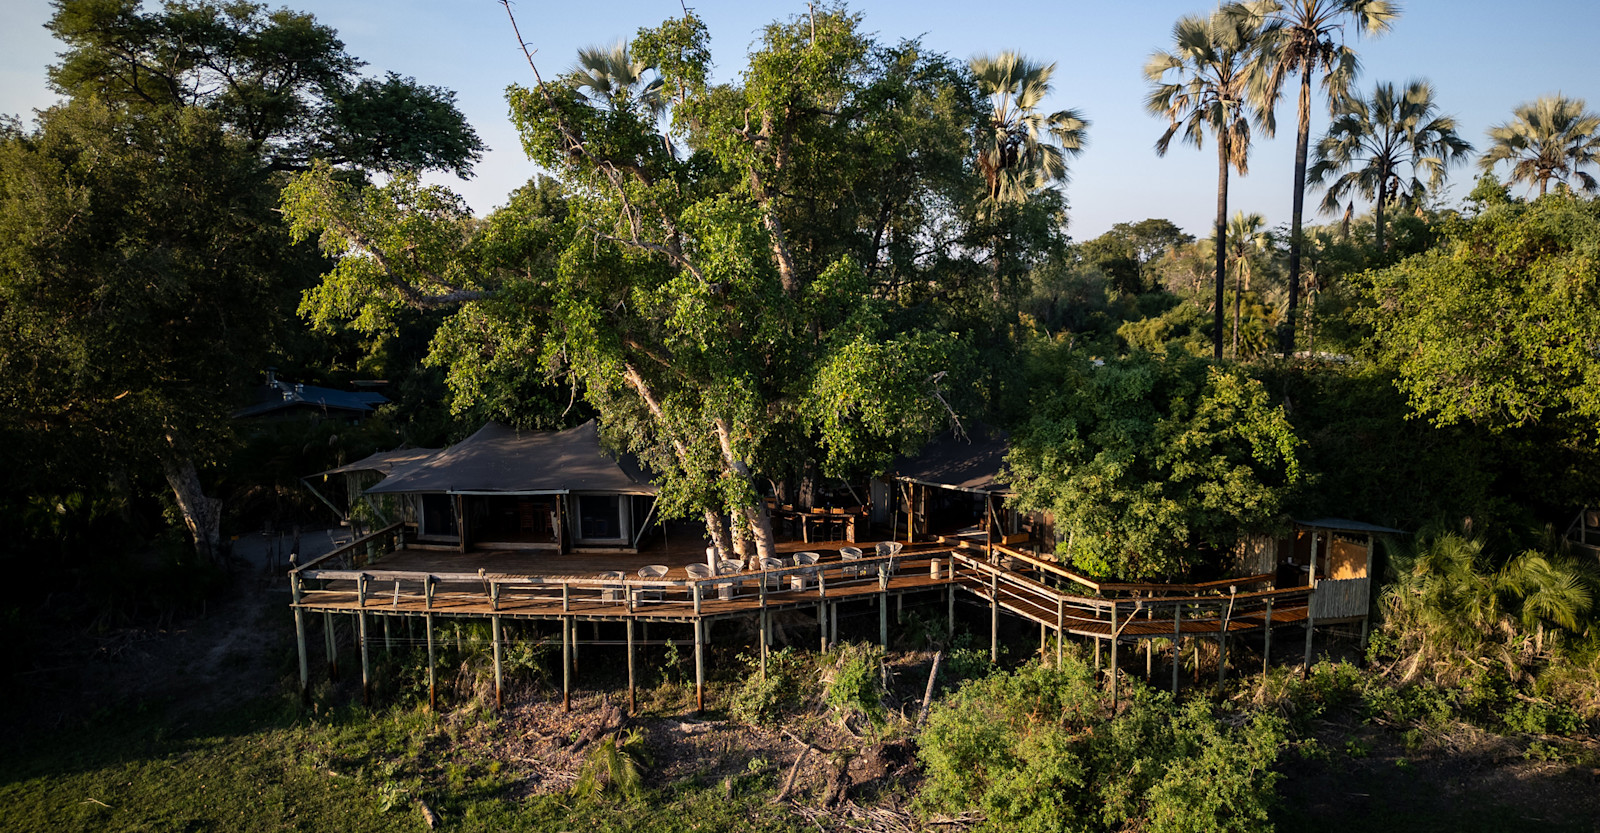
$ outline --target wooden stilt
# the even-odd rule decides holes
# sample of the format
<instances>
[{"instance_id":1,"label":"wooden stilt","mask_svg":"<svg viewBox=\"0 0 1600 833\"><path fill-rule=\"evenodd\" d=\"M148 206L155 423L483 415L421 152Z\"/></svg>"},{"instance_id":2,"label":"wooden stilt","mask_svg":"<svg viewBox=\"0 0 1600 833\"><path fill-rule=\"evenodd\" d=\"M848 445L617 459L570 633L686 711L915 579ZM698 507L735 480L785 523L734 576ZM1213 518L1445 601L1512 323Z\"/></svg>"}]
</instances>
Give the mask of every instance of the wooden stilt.
<instances>
[{"instance_id":1,"label":"wooden stilt","mask_svg":"<svg viewBox=\"0 0 1600 833\"><path fill-rule=\"evenodd\" d=\"M956 594L955 585L952 583L947 589L947 639L953 639L955 630L955 598ZM954 565L952 563L952 573L954 569Z\"/></svg>"},{"instance_id":2,"label":"wooden stilt","mask_svg":"<svg viewBox=\"0 0 1600 833\"><path fill-rule=\"evenodd\" d=\"M301 701L305 704L310 704L308 653L306 639L305 613L299 606L301 594L300 582L298 576L291 576L291 585L293 593L295 626L296 630Z\"/></svg>"},{"instance_id":3,"label":"wooden stilt","mask_svg":"<svg viewBox=\"0 0 1600 833\"><path fill-rule=\"evenodd\" d=\"M496 709L503 709L504 704L503 695L502 652L502 625L500 615L491 616L491 621L493 645L493 659Z\"/></svg>"},{"instance_id":4,"label":"wooden stilt","mask_svg":"<svg viewBox=\"0 0 1600 833\"><path fill-rule=\"evenodd\" d=\"M903 623L903 595L895 596L896 606L895 617L897 625Z\"/></svg>"},{"instance_id":5,"label":"wooden stilt","mask_svg":"<svg viewBox=\"0 0 1600 833\"><path fill-rule=\"evenodd\" d=\"M627 648L627 671L629 698L629 715L637 714L635 665L634 622L631 617L625 620Z\"/></svg>"},{"instance_id":6,"label":"wooden stilt","mask_svg":"<svg viewBox=\"0 0 1600 833\"><path fill-rule=\"evenodd\" d=\"M1117 607L1114 603L1111 609L1111 628L1109 665L1112 706L1114 712L1118 699L1118 655L1119 645L1117 623Z\"/></svg>"},{"instance_id":7,"label":"wooden stilt","mask_svg":"<svg viewBox=\"0 0 1600 833\"><path fill-rule=\"evenodd\" d=\"M1263 656L1263 675L1270 670L1271 641L1273 628L1273 599L1269 596L1266 600L1266 611Z\"/></svg>"},{"instance_id":8,"label":"wooden stilt","mask_svg":"<svg viewBox=\"0 0 1600 833\"><path fill-rule=\"evenodd\" d=\"M336 681L339 677L337 643L334 616L332 612L324 612L324 631L329 678Z\"/></svg>"},{"instance_id":9,"label":"wooden stilt","mask_svg":"<svg viewBox=\"0 0 1600 833\"><path fill-rule=\"evenodd\" d=\"M570 712L571 668L572 670L571 642L572 622L570 617L562 617L562 704L563 712Z\"/></svg>"},{"instance_id":10,"label":"wooden stilt","mask_svg":"<svg viewBox=\"0 0 1600 833\"><path fill-rule=\"evenodd\" d=\"M1039 655L1041 664L1046 660L1047 644L1047 626L1043 621L1039 621Z\"/></svg>"},{"instance_id":11,"label":"wooden stilt","mask_svg":"<svg viewBox=\"0 0 1600 833\"><path fill-rule=\"evenodd\" d=\"M1094 643L1095 647L1094 662L1094 666L1097 676L1102 668L1102 638L1096 637Z\"/></svg>"},{"instance_id":12,"label":"wooden stilt","mask_svg":"<svg viewBox=\"0 0 1600 833\"><path fill-rule=\"evenodd\" d=\"M820 638L820 650L825 653L828 648L828 637L827 606L825 602L819 602L817 606L817 615L819 624Z\"/></svg>"},{"instance_id":13,"label":"wooden stilt","mask_svg":"<svg viewBox=\"0 0 1600 833\"><path fill-rule=\"evenodd\" d=\"M840 616L838 610L840 602L834 602L829 604L829 624L830 632L829 645L837 646L839 639L838 633Z\"/></svg>"},{"instance_id":14,"label":"wooden stilt","mask_svg":"<svg viewBox=\"0 0 1600 833\"><path fill-rule=\"evenodd\" d=\"M1063 659L1064 627L1064 599L1058 597L1057 612L1056 634L1057 638L1055 656L1056 667L1058 668L1062 665Z\"/></svg>"},{"instance_id":15,"label":"wooden stilt","mask_svg":"<svg viewBox=\"0 0 1600 833\"><path fill-rule=\"evenodd\" d=\"M384 616L382 620L383 624L384 650L386 655L392 653L392 641L390 621L390 616Z\"/></svg>"},{"instance_id":16,"label":"wooden stilt","mask_svg":"<svg viewBox=\"0 0 1600 833\"><path fill-rule=\"evenodd\" d=\"M1307 678L1312 664L1314 625L1314 604L1316 580L1317 548L1319 541L1319 534L1313 531L1311 546L1311 556L1308 571L1308 581L1311 588L1307 598L1307 606L1305 626L1305 640L1304 663L1302 669L1302 679Z\"/></svg>"},{"instance_id":17,"label":"wooden stilt","mask_svg":"<svg viewBox=\"0 0 1600 833\"><path fill-rule=\"evenodd\" d=\"M887 594L880 595L879 601L880 625L879 631L880 645L887 651L889 634L888 625L887 602Z\"/></svg>"},{"instance_id":18,"label":"wooden stilt","mask_svg":"<svg viewBox=\"0 0 1600 833\"><path fill-rule=\"evenodd\" d=\"M1174 605L1174 627L1172 645L1172 693L1175 698L1178 694L1179 678L1181 663L1181 625L1182 605Z\"/></svg>"},{"instance_id":19,"label":"wooden stilt","mask_svg":"<svg viewBox=\"0 0 1600 833\"><path fill-rule=\"evenodd\" d=\"M992 573L991 579L991 663L998 663L998 573Z\"/></svg>"},{"instance_id":20,"label":"wooden stilt","mask_svg":"<svg viewBox=\"0 0 1600 833\"><path fill-rule=\"evenodd\" d=\"M371 684L369 654L368 648L367 619L364 613L356 613L359 633L363 699L363 705L371 705Z\"/></svg>"},{"instance_id":21,"label":"wooden stilt","mask_svg":"<svg viewBox=\"0 0 1600 833\"><path fill-rule=\"evenodd\" d=\"M436 666L433 619L432 613L427 613L424 618L425 627L428 669L428 677L429 707L430 711L436 711L437 706L436 699Z\"/></svg>"},{"instance_id":22,"label":"wooden stilt","mask_svg":"<svg viewBox=\"0 0 1600 833\"><path fill-rule=\"evenodd\" d=\"M704 698L705 668L704 645L705 641L704 624L702 620L697 619L694 624L695 632L695 657L696 691L697 712L703 713L705 702Z\"/></svg>"}]
</instances>

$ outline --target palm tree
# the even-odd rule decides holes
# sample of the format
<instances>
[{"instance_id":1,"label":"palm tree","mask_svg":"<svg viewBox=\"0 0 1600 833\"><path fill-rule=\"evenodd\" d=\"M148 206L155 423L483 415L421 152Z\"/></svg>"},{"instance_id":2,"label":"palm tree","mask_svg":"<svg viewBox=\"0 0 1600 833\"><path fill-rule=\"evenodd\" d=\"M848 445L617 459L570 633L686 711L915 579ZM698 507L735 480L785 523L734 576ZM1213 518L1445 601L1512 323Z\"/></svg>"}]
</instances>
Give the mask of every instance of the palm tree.
<instances>
[{"instance_id":1,"label":"palm tree","mask_svg":"<svg viewBox=\"0 0 1600 833\"><path fill-rule=\"evenodd\" d=\"M633 60L626 41L619 41L610 47L591 46L579 49L578 60L566 77L566 83L578 93L578 97L593 106L615 112L628 112L648 118L659 126L667 108L667 102L661 95L663 80L658 76L646 82L643 74L653 68L643 61ZM674 152L669 132L663 128L661 138L669 154Z\"/></svg>"},{"instance_id":2,"label":"palm tree","mask_svg":"<svg viewBox=\"0 0 1600 833\"><path fill-rule=\"evenodd\" d=\"M1281 94L1286 81L1299 73L1298 114L1288 267L1288 310L1280 340L1280 348L1286 355L1294 350L1296 316L1299 304L1302 224L1309 144L1312 78L1320 72L1331 105L1341 98L1360 67L1356 54L1343 43L1342 36L1346 23L1353 23L1358 31L1375 37L1387 30L1399 13L1398 7L1387 0L1253 0L1231 8L1253 19L1262 31L1264 47L1261 53L1264 65L1257 91L1262 109L1270 111Z\"/></svg>"},{"instance_id":3,"label":"palm tree","mask_svg":"<svg viewBox=\"0 0 1600 833\"><path fill-rule=\"evenodd\" d=\"M989 98L992 110L979 138L978 165L987 186L985 204L989 209L1003 204L1023 202L1037 190L1068 179L1066 159L1080 154L1086 143L1086 130L1089 124L1076 110L1066 109L1047 114L1037 109L1051 90L1050 83L1056 64L1037 64L1014 52L1005 51L996 56L979 55L969 62L981 93Z\"/></svg>"},{"instance_id":4,"label":"palm tree","mask_svg":"<svg viewBox=\"0 0 1600 833\"><path fill-rule=\"evenodd\" d=\"M1239 356L1239 344L1243 293L1250 290L1250 279L1253 273L1253 258L1271 250L1273 243L1273 235L1265 229L1265 218L1260 213L1237 211L1228 223L1228 233L1227 256L1234 266L1235 282L1232 340L1232 354L1236 361Z\"/></svg>"},{"instance_id":5,"label":"palm tree","mask_svg":"<svg viewBox=\"0 0 1600 833\"><path fill-rule=\"evenodd\" d=\"M1501 161L1512 162L1512 182L1538 183L1540 197L1545 195L1550 180L1566 183L1569 177L1575 178L1583 190L1592 192L1597 189L1596 177L1580 168L1600 164L1600 115L1585 109L1585 101L1557 95L1541 97L1532 103L1525 103L1515 108L1513 121L1492 127L1487 131L1492 143L1479 162L1484 171L1490 171Z\"/></svg>"},{"instance_id":6,"label":"palm tree","mask_svg":"<svg viewBox=\"0 0 1600 833\"><path fill-rule=\"evenodd\" d=\"M1155 145L1158 155L1165 155L1174 136L1182 131L1183 140L1202 150L1206 132L1215 135L1218 153L1218 185L1215 233L1218 244L1215 251L1214 358L1222 360L1224 285L1226 263L1228 175L1230 166L1242 175L1248 174L1248 156L1253 125L1260 125L1261 115L1249 93L1259 30L1244 16L1221 10L1207 17L1185 16L1174 25L1172 51L1155 51L1144 68L1152 87L1145 104L1151 113L1169 119L1169 127Z\"/></svg>"},{"instance_id":7,"label":"palm tree","mask_svg":"<svg viewBox=\"0 0 1600 833\"><path fill-rule=\"evenodd\" d=\"M1398 92L1392 82L1377 83L1370 98L1349 98L1338 107L1333 123L1318 144L1316 161L1309 171L1309 180L1319 185L1342 171L1326 188L1323 211L1336 212L1342 200L1353 191L1374 203L1375 236L1379 252L1384 249L1384 212L1390 201L1417 207L1429 193L1441 187L1449 166L1463 161L1473 147L1457 135L1454 117L1439 114L1431 84L1417 79ZM1409 167L1409 178L1401 175Z\"/></svg>"}]
</instances>

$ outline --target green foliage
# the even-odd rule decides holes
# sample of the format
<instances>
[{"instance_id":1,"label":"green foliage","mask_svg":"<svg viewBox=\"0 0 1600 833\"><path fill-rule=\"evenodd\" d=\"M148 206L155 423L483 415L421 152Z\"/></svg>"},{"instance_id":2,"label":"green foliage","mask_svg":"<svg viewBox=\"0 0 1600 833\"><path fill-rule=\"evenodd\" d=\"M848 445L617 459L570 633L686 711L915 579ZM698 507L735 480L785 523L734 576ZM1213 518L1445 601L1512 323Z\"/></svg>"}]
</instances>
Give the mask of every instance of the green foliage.
<instances>
[{"instance_id":1,"label":"green foliage","mask_svg":"<svg viewBox=\"0 0 1600 833\"><path fill-rule=\"evenodd\" d=\"M1374 331L1373 352L1398 372L1398 383L1415 410L1440 425L1470 422L1497 431L1549 421L1574 420L1570 429L1591 438L1600 421L1600 365L1594 361L1593 346L1600 341L1600 317L1594 314L1600 293L1600 202L1558 194L1530 203L1488 203L1477 217L1448 223L1439 246L1366 277L1370 305L1361 314Z\"/></svg>"},{"instance_id":2,"label":"green foliage","mask_svg":"<svg viewBox=\"0 0 1600 833\"><path fill-rule=\"evenodd\" d=\"M1054 513L1060 556L1092 574L1131 578L1179 575L1196 564L1196 546L1224 550L1243 533L1273 529L1289 491L1302 480L1297 453L1300 444L1281 409L1270 405L1265 387L1238 372L1170 352L1165 358L1140 355L1097 365L1081 361L1035 408L1035 417L1016 434L1007 462L1022 508Z\"/></svg>"},{"instance_id":3,"label":"green foliage","mask_svg":"<svg viewBox=\"0 0 1600 833\"><path fill-rule=\"evenodd\" d=\"M887 716L883 700L885 693L881 679L884 653L881 647L864 643L844 643L831 651L829 658L832 664L825 679L824 702L845 720L858 716L864 718L875 726L882 727Z\"/></svg>"},{"instance_id":4,"label":"green foliage","mask_svg":"<svg viewBox=\"0 0 1600 833\"><path fill-rule=\"evenodd\" d=\"M1233 730L1203 701L1179 707L1168 697L1136 685L1126 707L1114 715L1105 710L1091 670L1076 658L1057 669L1036 665L970 682L933 709L919 743L919 753L928 776L920 800L929 809L957 810L975 806L984 813L988 829L1032 831L1147 829L1169 831L1251 831L1271 829L1266 817L1276 777L1270 770L1282 744L1282 728L1274 718L1258 717Z\"/></svg>"},{"instance_id":5,"label":"green foliage","mask_svg":"<svg viewBox=\"0 0 1600 833\"><path fill-rule=\"evenodd\" d=\"M651 765L652 759L646 746L643 729L634 728L616 733L597 742L588 755L576 781L571 790L573 795L579 798L593 798L608 792L616 792L627 798L637 799L642 795L644 771Z\"/></svg>"},{"instance_id":6,"label":"green foliage","mask_svg":"<svg viewBox=\"0 0 1600 833\"><path fill-rule=\"evenodd\" d=\"M775 726L790 711L801 703L806 684L811 677L811 670L805 658L790 647L768 653L766 672L761 674L759 658L745 657L746 673L730 704L730 713L733 718L749 725L760 726Z\"/></svg>"}]
</instances>

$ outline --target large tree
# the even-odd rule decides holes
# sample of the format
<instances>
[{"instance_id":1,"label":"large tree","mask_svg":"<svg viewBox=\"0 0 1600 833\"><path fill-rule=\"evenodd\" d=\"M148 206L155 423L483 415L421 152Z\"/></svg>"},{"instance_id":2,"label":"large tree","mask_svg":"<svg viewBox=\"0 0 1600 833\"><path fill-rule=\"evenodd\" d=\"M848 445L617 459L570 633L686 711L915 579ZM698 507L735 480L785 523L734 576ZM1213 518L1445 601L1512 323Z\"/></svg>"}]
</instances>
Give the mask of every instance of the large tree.
<instances>
[{"instance_id":1,"label":"large tree","mask_svg":"<svg viewBox=\"0 0 1600 833\"><path fill-rule=\"evenodd\" d=\"M38 453L30 462L37 468L61 465L46 454L75 458L78 483L123 479L149 466L162 472L201 559L214 558L220 539L220 505L203 488L201 476L230 442L230 413L280 342L284 314L321 267L313 251L291 245L276 204L285 169L304 167L314 158L342 166L346 177L365 170L412 171L435 168L466 172L482 147L446 92L398 78L363 79L333 31L306 15L244 3L173 3L146 13L135 0L59 0L50 27L68 47L49 77L69 102L41 113L36 129L11 131L0 159L0 213L8 227L0 269L0 313L9 323L3 352L10 416Z\"/></svg>"},{"instance_id":2,"label":"large tree","mask_svg":"<svg viewBox=\"0 0 1600 833\"><path fill-rule=\"evenodd\" d=\"M1293 353L1299 303L1304 196L1306 185L1313 78L1320 73L1330 108L1340 101L1359 70L1358 55L1343 42L1347 26L1373 37L1387 31L1399 14L1399 6L1386 0L1252 0L1229 8L1253 20L1263 33L1264 49L1260 52L1265 71L1257 75L1260 85L1256 92L1269 114L1280 96L1285 84L1298 73L1297 121L1288 267L1288 309L1280 339L1280 349L1286 354Z\"/></svg>"},{"instance_id":3,"label":"large tree","mask_svg":"<svg viewBox=\"0 0 1600 833\"><path fill-rule=\"evenodd\" d=\"M1491 127L1488 132L1491 143L1479 161L1484 171L1491 172L1501 161L1511 164L1511 181L1538 186L1539 195L1545 195L1551 180L1566 184L1571 178L1583 191L1594 192L1600 183L1586 168L1600 167L1600 114L1587 110L1585 101L1558 95L1541 97L1532 102L1519 105L1514 112L1512 121Z\"/></svg>"},{"instance_id":4,"label":"large tree","mask_svg":"<svg viewBox=\"0 0 1600 833\"><path fill-rule=\"evenodd\" d=\"M1566 195L1524 204L1503 199L1486 205L1476 218L1452 221L1438 246L1369 276L1367 322L1374 330L1372 345L1378 358L1398 372L1398 383L1417 412L1439 424L1473 423L1496 431L1554 420L1573 421L1591 436L1600 428L1600 364L1595 361L1596 345L1600 345L1600 260L1600 202Z\"/></svg>"},{"instance_id":5,"label":"large tree","mask_svg":"<svg viewBox=\"0 0 1600 833\"><path fill-rule=\"evenodd\" d=\"M1218 160L1218 179L1215 233L1214 358L1223 358L1224 298L1226 259L1228 181L1230 168L1246 175L1252 133L1263 117L1250 93L1259 32L1248 18L1221 10L1207 17L1185 16L1174 25L1172 50L1157 50L1146 63L1145 74L1152 88L1145 103L1151 113L1169 120L1169 127L1155 144L1158 155L1165 155L1173 138L1181 133L1184 141L1202 150L1207 132L1215 138Z\"/></svg>"},{"instance_id":6,"label":"large tree","mask_svg":"<svg viewBox=\"0 0 1600 833\"><path fill-rule=\"evenodd\" d=\"M286 204L301 234L320 234L325 250L347 255L307 304L316 319L329 321L405 305L460 304L450 331L484 334L469 362L504 354L532 358L598 409L613 441L642 455L660 478L665 513L701 515L717 547L763 558L775 553L758 477L791 473L813 458L830 474L879 470L947 421L964 353L957 341L891 301L909 286L923 299L937 296L951 256L911 254L951 234L951 204L971 189L962 166L979 115L977 94L960 67L912 42L882 47L862 34L854 14L820 9L814 15L768 26L736 84L709 85L707 31L693 14L638 33L629 53L659 71L679 154L669 153L654 135L655 117L642 102L600 108L576 95L570 78L543 79L510 90L511 107L530 157L560 178L568 211L554 237L521 254L506 245L529 226L513 217L474 224L448 194L402 181L361 193L323 171L301 178ZM531 251L555 250L553 269L533 266Z\"/></svg>"},{"instance_id":7,"label":"large tree","mask_svg":"<svg viewBox=\"0 0 1600 833\"><path fill-rule=\"evenodd\" d=\"M1465 160L1473 147L1457 135L1455 118L1439 113L1431 85L1418 79L1398 90L1391 82L1377 83L1370 97L1351 97L1341 104L1325 136L1318 142L1316 162L1309 171L1309 181L1327 187L1322 210L1336 212L1341 202L1354 193L1373 202L1376 245L1380 252L1384 247L1384 212L1392 201L1402 207L1417 207L1443 184L1449 167Z\"/></svg>"},{"instance_id":8,"label":"large tree","mask_svg":"<svg viewBox=\"0 0 1600 833\"><path fill-rule=\"evenodd\" d=\"M1014 436L1007 464L1022 507L1054 514L1060 557L1092 575L1130 579L1177 577L1226 551L1245 533L1271 531L1301 474L1297 455L1300 444L1281 408L1272 405L1265 387L1234 368L1216 366L1176 350L1159 357L1145 354L1096 364L1084 358L1062 363L1061 376L1034 405L1032 418Z\"/></svg>"}]
</instances>

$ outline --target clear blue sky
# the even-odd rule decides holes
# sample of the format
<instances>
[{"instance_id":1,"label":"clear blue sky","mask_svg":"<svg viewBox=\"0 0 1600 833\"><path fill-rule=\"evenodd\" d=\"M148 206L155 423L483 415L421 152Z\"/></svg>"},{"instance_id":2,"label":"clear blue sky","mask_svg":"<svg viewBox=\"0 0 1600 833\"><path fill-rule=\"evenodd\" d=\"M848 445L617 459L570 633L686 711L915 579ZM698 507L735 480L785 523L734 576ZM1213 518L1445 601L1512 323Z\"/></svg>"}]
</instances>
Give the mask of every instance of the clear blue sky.
<instances>
[{"instance_id":1,"label":"clear blue sky","mask_svg":"<svg viewBox=\"0 0 1600 833\"><path fill-rule=\"evenodd\" d=\"M1058 64L1050 108L1076 107L1092 121L1089 148L1074 164L1068 192L1073 237L1087 239L1122 221L1165 216L1199 237L1208 234L1215 200L1215 151L1176 146L1162 159L1151 148L1164 126L1144 111L1142 65L1153 49L1166 47L1178 17L1216 8L1203 0L1125 0L1118 2L995 0L980 3L939 0L855 0L851 7L865 15L865 28L887 41L920 36L927 47L961 58L1008 49ZM1600 5L1589 0L1526 0L1516 3L1458 0L1403 0L1403 13L1392 31L1379 39L1354 39L1365 64L1360 86L1423 77L1433 81L1442 110L1459 118L1462 135L1481 148L1488 126L1507 120L1517 103L1555 92L1586 99L1592 109L1600 109L1600 59L1593 41L1600 29ZM496 0L304 0L286 5L312 13L339 31L351 53L367 61L371 72L393 71L457 91L461 107L491 148L470 181L449 180L479 213L490 210L533 174L507 117L503 91L508 83L531 83L531 75ZM513 7L546 77L568 67L581 46L609 43L680 12L678 0L614 0L592 4L520 0ZM48 0L6 0L0 6L0 112L24 116L54 101L44 73L59 47L42 27L52 13ZM1293 126L1292 101L1281 105L1279 138L1258 143L1247 179L1234 178L1230 208L1261 212L1271 225L1288 222ZM733 80L764 23L804 11L804 4L702 0L689 4L709 23L718 79ZM1457 195L1469 188L1476 168L1453 171ZM1320 107L1312 127L1314 142L1328 121Z\"/></svg>"}]
</instances>

